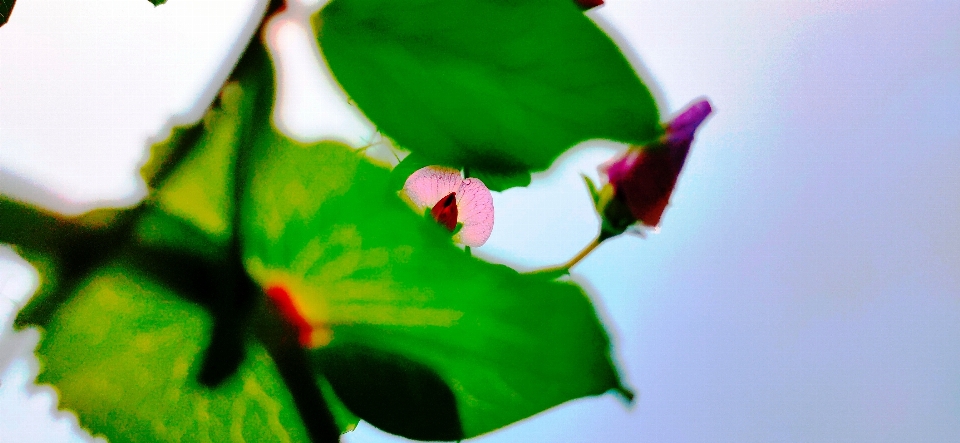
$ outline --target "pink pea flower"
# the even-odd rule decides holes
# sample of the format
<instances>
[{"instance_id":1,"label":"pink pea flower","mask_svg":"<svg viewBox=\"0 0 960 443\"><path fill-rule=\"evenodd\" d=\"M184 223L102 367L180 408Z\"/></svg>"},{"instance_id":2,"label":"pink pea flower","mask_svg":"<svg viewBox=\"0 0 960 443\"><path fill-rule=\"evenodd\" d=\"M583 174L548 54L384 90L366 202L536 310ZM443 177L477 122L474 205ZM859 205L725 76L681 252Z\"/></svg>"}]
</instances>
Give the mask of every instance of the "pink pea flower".
<instances>
[{"instance_id":1,"label":"pink pea flower","mask_svg":"<svg viewBox=\"0 0 960 443\"><path fill-rule=\"evenodd\" d=\"M493 197L483 182L475 178L464 178L457 169L441 166L427 166L418 170L409 176L401 192L417 211L426 212L428 208L434 220L449 231L454 233L453 240L468 246L479 246L485 243L493 230Z\"/></svg>"},{"instance_id":2,"label":"pink pea flower","mask_svg":"<svg viewBox=\"0 0 960 443\"><path fill-rule=\"evenodd\" d=\"M459 170L453 168L438 166L427 166L416 171L406 180L402 192L418 211L425 212L429 209L431 217L454 234L454 241L473 247L480 246L486 242L492 232L494 221L494 212L492 196L488 188L477 178L463 178Z\"/></svg>"},{"instance_id":3,"label":"pink pea flower","mask_svg":"<svg viewBox=\"0 0 960 443\"><path fill-rule=\"evenodd\" d=\"M699 100L678 115L666 125L664 135L657 141L642 147L632 147L621 157L601 166L601 172L607 174L614 200L625 206L629 212L629 216L620 208L612 208L609 200L604 208L599 208L609 224L623 232L625 221L638 222L645 227L656 228L668 203L692 143L695 131L713 110L707 100Z\"/></svg>"}]
</instances>

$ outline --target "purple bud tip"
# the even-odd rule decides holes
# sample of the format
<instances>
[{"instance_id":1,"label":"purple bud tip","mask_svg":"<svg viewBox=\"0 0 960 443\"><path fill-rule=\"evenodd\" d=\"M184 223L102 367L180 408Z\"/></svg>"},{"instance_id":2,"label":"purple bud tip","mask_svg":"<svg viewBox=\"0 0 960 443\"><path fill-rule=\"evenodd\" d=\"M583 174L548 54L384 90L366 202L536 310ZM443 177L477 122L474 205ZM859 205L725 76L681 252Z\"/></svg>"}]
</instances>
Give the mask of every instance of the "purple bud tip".
<instances>
[{"instance_id":1,"label":"purple bud tip","mask_svg":"<svg viewBox=\"0 0 960 443\"><path fill-rule=\"evenodd\" d=\"M707 100L703 99L695 102L684 111L675 117L666 127L666 134L667 142L673 144L692 140L694 133L699 126L713 110L710 104Z\"/></svg>"}]
</instances>

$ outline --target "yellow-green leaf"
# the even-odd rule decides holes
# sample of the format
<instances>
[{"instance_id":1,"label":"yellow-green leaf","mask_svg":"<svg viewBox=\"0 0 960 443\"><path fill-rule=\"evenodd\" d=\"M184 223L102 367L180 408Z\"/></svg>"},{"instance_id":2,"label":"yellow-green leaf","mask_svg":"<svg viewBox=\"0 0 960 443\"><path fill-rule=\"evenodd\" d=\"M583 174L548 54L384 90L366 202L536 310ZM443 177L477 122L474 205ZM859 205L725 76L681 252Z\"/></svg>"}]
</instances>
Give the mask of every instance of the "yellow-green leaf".
<instances>
[{"instance_id":1,"label":"yellow-green leaf","mask_svg":"<svg viewBox=\"0 0 960 443\"><path fill-rule=\"evenodd\" d=\"M77 295L59 309L47 326L37 353L43 368L37 381L53 385L58 390L61 408L76 411L82 426L115 442L191 442L226 441L305 442L307 437L291 397L267 353L257 343L248 343L246 358L235 375L214 390L200 385L195 379L212 325L209 317L202 309L180 298L147 276L127 266L117 265L97 270L79 289Z\"/></svg>"}]
</instances>

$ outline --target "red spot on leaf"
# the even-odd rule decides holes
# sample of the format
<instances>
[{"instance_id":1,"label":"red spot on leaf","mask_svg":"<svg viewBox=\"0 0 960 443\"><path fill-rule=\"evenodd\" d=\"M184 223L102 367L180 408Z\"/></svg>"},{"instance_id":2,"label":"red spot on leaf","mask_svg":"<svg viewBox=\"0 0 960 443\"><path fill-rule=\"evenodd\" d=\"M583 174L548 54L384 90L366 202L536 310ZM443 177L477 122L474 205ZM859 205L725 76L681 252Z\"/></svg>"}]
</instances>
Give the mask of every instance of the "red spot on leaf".
<instances>
[{"instance_id":1,"label":"red spot on leaf","mask_svg":"<svg viewBox=\"0 0 960 443\"><path fill-rule=\"evenodd\" d=\"M311 335L314 329L304 316L299 312L288 290L281 286L270 286L264 291L268 298L274 303L284 320L296 330L299 342L302 346L307 347L311 345Z\"/></svg>"}]
</instances>

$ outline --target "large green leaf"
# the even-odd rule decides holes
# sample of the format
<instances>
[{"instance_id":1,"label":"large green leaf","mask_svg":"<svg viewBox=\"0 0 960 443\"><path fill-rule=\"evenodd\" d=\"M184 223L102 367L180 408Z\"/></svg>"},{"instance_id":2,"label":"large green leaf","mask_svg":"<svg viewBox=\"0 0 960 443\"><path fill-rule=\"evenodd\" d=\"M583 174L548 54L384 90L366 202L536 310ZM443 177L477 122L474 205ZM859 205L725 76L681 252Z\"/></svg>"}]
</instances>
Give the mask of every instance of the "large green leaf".
<instances>
[{"instance_id":1,"label":"large green leaf","mask_svg":"<svg viewBox=\"0 0 960 443\"><path fill-rule=\"evenodd\" d=\"M99 270L81 286L77 295L60 308L48 325L37 353L43 367L38 382L52 384L59 392L61 407L77 411L82 426L113 441L256 441L301 442L307 438L290 396L267 353L255 342L248 345L247 358L234 376L215 389L204 388L195 381L202 351L208 339L211 322L202 309L181 299L134 268L119 265Z\"/></svg>"},{"instance_id":2,"label":"large green leaf","mask_svg":"<svg viewBox=\"0 0 960 443\"><path fill-rule=\"evenodd\" d=\"M403 146L435 163L468 168L478 177L518 175L522 178L496 180L504 186L523 184L527 173L546 169L564 150L581 141L598 138L640 144L656 137L662 132L654 99L614 43L569 0L471 0L449 1L421 0L333 0L313 20L323 54L339 83L376 126Z\"/></svg>"},{"instance_id":3,"label":"large green leaf","mask_svg":"<svg viewBox=\"0 0 960 443\"><path fill-rule=\"evenodd\" d=\"M610 358L610 343L587 296L577 285L540 276L520 274L506 266L490 264L469 256L451 243L450 233L405 205L390 187L390 170L337 143L302 145L278 136L254 156L255 171L244 206L245 259L249 271L262 287L283 286L291 293L302 312L311 322L330 327L333 340L315 351L316 364L349 409L377 427L412 438L454 440L488 432L574 398L623 389Z\"/></svg>"}]
</instances>

